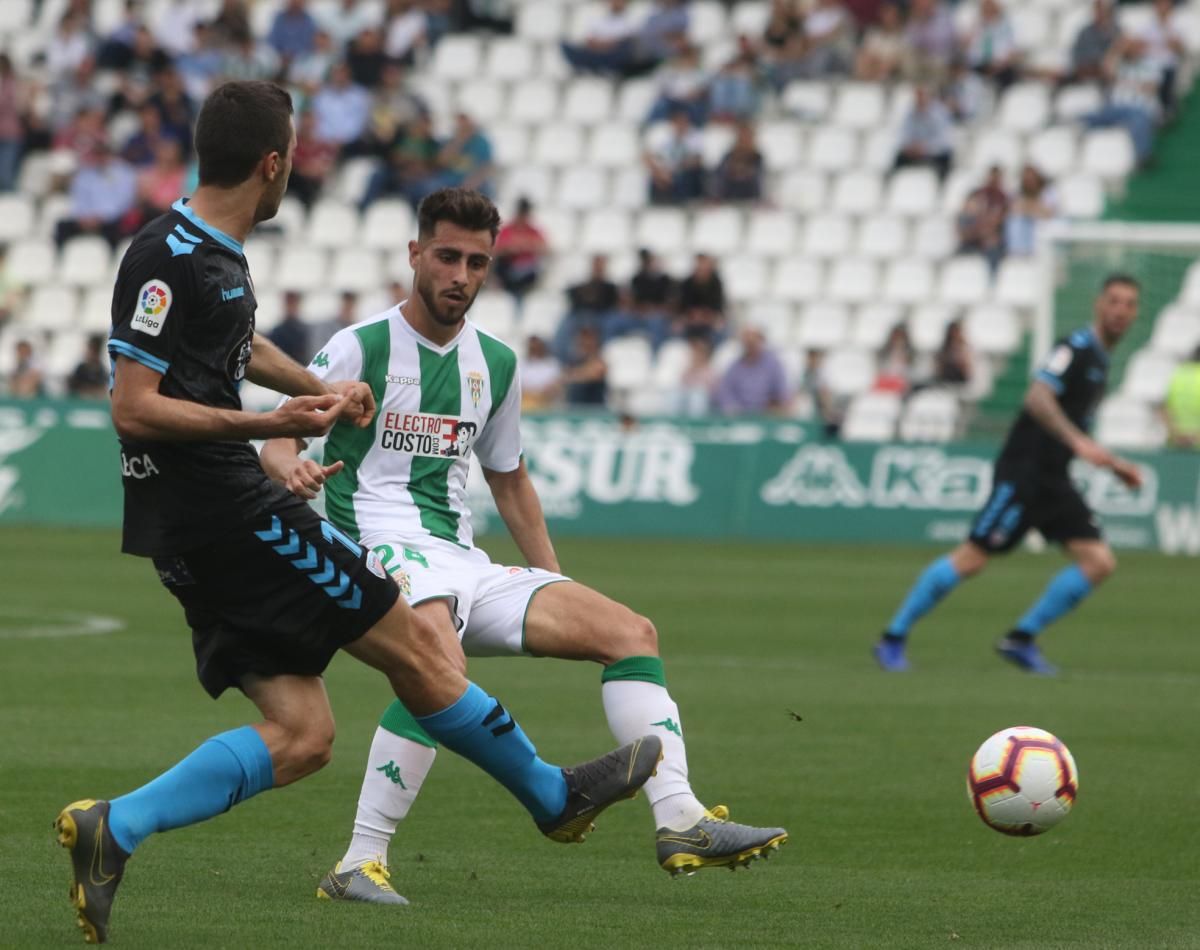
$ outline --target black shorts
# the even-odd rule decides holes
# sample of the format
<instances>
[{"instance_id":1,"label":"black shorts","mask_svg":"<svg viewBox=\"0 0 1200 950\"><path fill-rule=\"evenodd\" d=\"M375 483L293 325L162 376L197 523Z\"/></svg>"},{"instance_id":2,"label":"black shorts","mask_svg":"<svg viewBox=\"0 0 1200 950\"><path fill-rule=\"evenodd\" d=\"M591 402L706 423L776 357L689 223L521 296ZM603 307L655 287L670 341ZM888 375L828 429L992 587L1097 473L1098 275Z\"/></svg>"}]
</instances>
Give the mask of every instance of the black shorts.
<instances>
[{"instance_id":1,"label":"black shorts","mask_svg":"<svg viewBox=\"0 0 1200 950\"><path fill-rule=\"evenodd\" d=\"M232 529L221 539L180 556L153 558L161 581L181 603L192 631L198 678L214 699L230 686L239 686L244 674L320 676L337 650L364 634L385 615L399 597L399 589L374 555L320 517L298 498Z\"/></svg>"},{"instance_id":2,"label":"black shorts","mask_svg":"<svg viewBox=\"0 0 1200 950\"><path fill-rule=\"evenodd\" d=\"M975 518L968 539L988 553L1003 553L1012 549L1031 528L1036 528L1046 539L1060 544L1074 540L1099 540L1102 536L1098 521L1066 474L1013 473L997 469L988 501Z\"/></svg>"}]
</instances>

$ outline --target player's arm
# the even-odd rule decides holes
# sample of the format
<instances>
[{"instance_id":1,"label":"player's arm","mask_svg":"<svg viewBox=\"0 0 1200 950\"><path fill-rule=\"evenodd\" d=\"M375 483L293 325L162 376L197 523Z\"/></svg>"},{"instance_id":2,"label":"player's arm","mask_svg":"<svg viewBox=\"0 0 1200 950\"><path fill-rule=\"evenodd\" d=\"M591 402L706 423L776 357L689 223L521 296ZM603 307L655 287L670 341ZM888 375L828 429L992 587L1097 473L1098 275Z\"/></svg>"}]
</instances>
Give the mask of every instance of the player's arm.
<instances>
[{"instance_id":1,"label":"player's arm","mask_svg":"<svg viewBox=\"0 0 1200 950\"><path fill-rule=\"evenodd\" d=\"M260 460L267 475L296 495L307 500L316 498L325 482L345 466L340 459L327 466L312 459L301 458L300 453L306 445L302 440L288 437L268 440L261 449Z\"/></svg>"},{"instance_id":2,"label":"player's arm","mask_svg":"<svg viewBox=\"0 0 1200 950\"><path fill-rule=\"evenodd\" d=\"M1072 422L1063 411L1052 386L1041 379L1034 379L1024 399L1024 407L1041 427L1052 436L1065 444L1077 456L1093 465L1111 469L1127 486L1135 488L1141 485L1142 480L1139 470L1130 462L1115 455L1094 440Z\"/></svg>"},{"instance_id":3,"label":"player's arm","mask_svg":"<svg viewBox=\"0 0 1200 950\"><path fill-rule=\"evenodd\" d=\"M375 400L369 387L361 381L327 382L293 360L262 334L255 334L252 344L252 357L246 368L246 378L252 382L288 396L316 396L331 393L348 396L344 416L362 428L369 423L375 412Z\"/></svg>"},{"instance_id":4,"label":"player's arm","mask_svg":"<svg viewBox=\"0 0 1200 950\"><path fill-rule=\"evenodd\" d=\"M560 568L556 553L550 538L538 496L522 459L515 470L507 472L494 471L484 467L483 472L499 513L529 566L559 573Z\"/></svg>"},{"instance_id":5,"label":"player's arm","mask_svg":"<svg viewBox=\"0 0 1200 950\"><path fill-rule=\"evenodd\" d=\"M326 434L345 409L348 397L334 393L298 397L271 412L260 413L214 407L162 395L159 391L162 374L135 359L119 354L115 362L111 409L114 426L119 436L132 441L180 441L268 439L278 436L311 437Z\"/></svg>"}]
</instances>

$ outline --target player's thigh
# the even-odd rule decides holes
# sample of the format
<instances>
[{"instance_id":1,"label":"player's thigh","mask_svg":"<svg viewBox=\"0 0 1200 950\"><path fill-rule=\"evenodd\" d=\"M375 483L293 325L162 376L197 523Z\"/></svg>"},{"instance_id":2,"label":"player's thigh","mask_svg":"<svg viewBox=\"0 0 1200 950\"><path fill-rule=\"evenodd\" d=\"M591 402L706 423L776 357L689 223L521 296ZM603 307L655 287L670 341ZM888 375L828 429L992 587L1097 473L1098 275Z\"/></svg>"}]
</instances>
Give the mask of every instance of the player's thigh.
<instances>
[{"instance_id":1,"label":"player's thigh","mask_svg":"<svg viewBox=\"0 0 1200 950\"><path fill-rule=\"evenodd\" d=\"M318 676L245 674L239 681L239 687L261 713L265 722L255 727L267 748L272 761L274 785L282 786L315 771L327 763L331 755L335 732L334 718L322 678Z\"/></svg>"},{"instance_id":2,"label":"player's thigh","mask_svg":"<svg viewBox=\"0 0 1200 950\"><path fill-rule=\"evenodd\" d=\"M452 659L460 672L466 673L466 660L457 627L457 621L450 601L445 598L436 598L413 605L414 613L429 624L434 630L443 649Z\"/></svg>"},{"instance_id":3,"label":"player's thigh","mask_svg":"<svg viewBox=\"0 0 1200 950\"><path fill-rule=\"evenodd\" d=\"M989 556L1008 552L1018 544L1031 526L1031 489L1028 481L1018 478L1007 478L998 474L988 499L974 519L967 541Z\"/></svg>"},{"instance_id":4,"label":"player's thigh","mask_svg":"<svg viewBox=\"0 0 1200 950\"><path fill-rule=\"evenodd\" d=\"M529 655L595 661L607 665L630 656L658 655L657 636L652 623L626 606L584 585L571 581L549 584L535 592L529 603L524 622L524 646Z\"/></svg>"}]
</instances>

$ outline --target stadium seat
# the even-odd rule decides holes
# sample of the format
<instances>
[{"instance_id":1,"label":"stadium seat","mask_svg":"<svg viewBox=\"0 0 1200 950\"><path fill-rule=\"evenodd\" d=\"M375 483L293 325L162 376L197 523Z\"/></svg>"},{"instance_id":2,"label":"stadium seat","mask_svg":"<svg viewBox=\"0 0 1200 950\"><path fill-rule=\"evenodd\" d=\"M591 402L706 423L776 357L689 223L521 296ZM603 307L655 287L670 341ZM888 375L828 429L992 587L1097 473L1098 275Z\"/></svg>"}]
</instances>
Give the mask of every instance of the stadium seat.
<instances>
[{"instance_id":1,"label":"stadium seat","mask_svg":"<svg viewBox=\"0 0 1200 950\"><path fill-rule=\"evenodd\" d=\"M932 353L939 349L943 342L947 326L958 316L958 310L944 303L922 303L912 309L908 322L909 337L915 349L922 353Z\"/></svg>"},{"instance_id":2,"label":"stadium seat","mask_svg":"<svg viewBox=\"0 0 1200 950\"><path fill-rule=\"evenodd\" d=\"M943 214L954 217L959 214L969 194L983 182L974 170L958 168L953 169L940 188L940 194L938 206Z\"/></svg>"},{"instance_id":3,"label":"stadium seat","mask_svg":"<svg viewBox=\"0 0 1200 950\"><path fill-rule=\"evenodd\" d=\"M515 26L516 35L539 43L557 43L562 37L565 25L564 20L565 6L557 0L527 0L516 7Z\"/></svg>"},{"instance_id":4,"label":"stadium seat","mask_svg":"<svg viewBox=\"0 0 1200 950\"><path fill-rule=\"evenodd\" d=\"M944 260L955 252L959 243L955 220L941 215L933 215L919 220L915 228L912 243L912 252L914 256L936 261Z\"/></svg>"},{"instance_id":5,"label":"stadium seat","mask_svg":"<svg viewBox=\"0 0 1200 950\"><path fill-rule=\"evenodd\" d=\"M378 159L367 157L348 158L338 166L332 177L332 184L326 186L325 194L346 204L357 207L365 194L370 180L379 165Z\"/></svg>"},{"instance_id":6,"label":"stadium seat","mask_svg":"<svg viewBox=\"0 0 1200 950\"><path fill-rule=\"evenodd\" d=\"M883 87L877 83L859 82L848 82L839 87L831 121L835 125L859 131L866 131L877 127L883 122L885 115L885 100Z\"/></svg>"},{"instance_id":7,"label":"stadium seat","mask_svg":"<svg viewBox=\"0 0 1200 950\"><path fill-rule=\"evenodd\" d=\"M588 139L587 156L589 162L602 167L615 169L639 165L641 157L641 146L634 126L626 122L609 122L596 126L592 129Z\"/></svg>"},{"instance_id":8,"label":"stadium seat","mask_svg":"<svg viewBox=\"0 0 1200 950\"><path fill-rule=\"evenodd\" d=\"M858 137L855 132L845 129L822 125L813 132L809 145L808 166L813 169L828 172L839 173L858 165Z\"/></svg>"},{"instance_id":9,"label":"stadium seat","mask_svg":"<svg viewBox=\"0 0 1200 950\"><path fill-rule=\"evenodd\" d=\"M558 84L544 77L540 77L517 83L510 94L508 118L513 121L537 126L556 117L558 106Z\"/></svg>"},{"instance_id":10,"label":"stadium seat","mask_svg":"<svg viewBox=\"0 0 1200 950\"><path fill-rule=\"evenodd\" d=\"M33 235L35 220L35 206L28 194L20 191L6 194L0 194L0 242L8 243Z\"/></svg>"},{"instance_id":11,"label":"stadium seat","mask_svg":"<svg viewBox=\"0 0 1200 950\"><path fill-rule=\"evenodd\" d=\"M556 204L535 210L535 221L543 233L552 251L556 249L568 248L574 245L578 229L577 214L560 201Z\"/></svg>"},{"instance_id":12,"label":"stadium seat","mask_svg":"<svg viewBox=\"0 0 1200 950\"><path fill-rule=\"evenodd\" d=\"M285 194L275 215L269 223L269 231L287 240L301 240L307 220L308 212L304 205L296 197ZM257 230L262 234L265 229L261 227Z\"/></svg>"},{"instance_id":13,"label":"stadium seat","mask_svg":"<svg viewBox=\"0 0 1200 950\"><path fill-rule=\"evenodd\" d=\"M910 305L929 300L933 296L934 284L933 265L928 261L920 258L908 257L891 262L886 271L883 288L883 299L894 304Z\"/></svg>"},{"instance_id":14,"label":"stadium seat","mask_svg":"<svg viewBox=\"0 0 1200 950\"><path fill-rule=\"evenodd\" d=\"M887 176L892 172L897 152L898 133L894 128L886 127L865 133L864 140L860 148L859 167Z\"/></svg>"},{"instance_id":15,"label":"stadium seat","mask_svg":"<svg viewBox=\"0 0 1200 950\"><path fill-rule=\"evenodd\" d=\"M653 353L648 341L637 335L630 335L616 338L604 344L602 354L608 369L607 380L609 389L627 393L645 386L652 375L653 363Z\"/></svg>"},{"instance_id":16,"label":"stadium seat","mask_svg":"<svg viewBox=\"0 0 1200 950\"><path fill-rule=\"evenodd\" d=\"M511 346L515 346L517 341L517 318L515 302L511 295L502 291L485 291L478 295L470 312L470 320L485 331L507 343Z\"/></svg>"},{"instance_id":17,"label":"stadium seat","mask_svg":"<svg viewBox=\"0 0 1200 950\"><path fill-rule=\"evenodd\" d=\"M1153 404L1160 404L1165 398L1171 375L1177 361L1174 356L1158 352L1149 348L1139 350L1133 354L1127 365L1120 393L1126 397Z\"/></svg>"},{"instance_id":18,"label":"stadium seat","mask_svg":"<svg viewBox=\"0 0 1200 950\"><path fill-rule=\"evenodd\" d=\"M760 125L757 132L757 143L768 171L785 171L803 164L803 134L796 122L786 121L767 121Z\"/></svg>"},{"instance_id":19,"label":"stadium seat","mask_svg":"<svg viewBox=\"0 0 1200 950\"><path fill-rule=\"evenodd\" d=\"M1044 128L1050 115L1050 99L1048 83L1029 81L1014 84L1005 91L999 106L999 125L1010 132L1022 134L1029 134Z\"/></svg>"},{"instance_id":20,"label":"stadium seat","mask_svg":"<svg viewBox=\"0 0 1200 950\"><path fill-rule=\"evenodd\" d=\"M820 297L824 289L824 276L822 267L818 261L803 256L799 258L784 258L777 261L772 270L769 287L769 295L772 299L796 302L807 302Z\"/></svg>"},{"instance_id":21,"label":"stadium seat","mask_svg":"<svg viewBox=\"0 0 1200 950\"><path fill-rule=\"evenodd\" d=\"M670 392L679 386L691 360L689 343L685 340L677 338L665 340L655 356L651 380L654 388L663 392Z\"/></svg>"},{"instance_id":22,"label":"stadium seat","mask_svg":"<svg viewBox=\"0 0 1200 950\"><path fill-rule=\"evenodd\" d=\"M830 303L817 302L805 305L802 310L794 338L794 343L807 350L828 350L842 345L848 341L850 328L849 310L845 305Z\"/></svg>"},{"instance_id":23,"label":"stadium seat","mask_svg":"<svg viewBox=\"0 0 1200 950\"><path fill-rule=\"evenodd\" d=\"M585 38L592 23L596 22L606 14L607 5L600 0L578 0L574 3L566 4L572 11L569 21L565 25L565 38L571 41L579 41ZM555 39L564 39L561 35Z\"/></svg>"},{"instance_id":24,"label":"stadium seat","mask_svg":"<svg viewBox=\"0 0 1200 950\"><path fill-rule=\"evenodd\" d=\"M524 80L534 75L537 65L534 46L524 37L519 35L511 37L499 37L492 40L489 44L486 57L485 72L489 82L496 80L510 82Z\"/></svg>"},{"instance_id":25,"label":"stadium seat","mask_svg":"<svg viewBox=\"0 0 1200 950\"><path fill-rule=\"evenodd\" d=\"M534 135L531 160L534 164L557 168L563 168L579 164L584 158L584 147L583 130L579 126L563 122L548 122L540 127Z\"/></svg>"},{"instance_id":26,"label":"stadium seat","mask_svg":"<svg viewBox=\"0 0 1200 950\"><path fill-rule=\"evenodd\" d=\"M902 168L895 173L889 184L886 207L889 213L916 217L932 214L937 207L939 191L939 183L934 170L926 168Z\"/></svg>"},{"instance_id":27,"label":"stadium seat","mask_svg":"<svg viewBox=\"0 0 1200 950\"><path fill-rule=\"evenodd\" d=\"M529 152L529 133L524 125L514 123L497 122L488 124L488 136L492 146L494 162L502 168L512 168L520 165L527 160Z\"/></svg>"},{"instance_id":28,"label":"stadium seat","mask_svg":"<svg viewBox=\"0 0 1200 950\"><path fill-rule=\"evenodd\" d=\"M688 40L699 48L719 40L727 34L727 20L725 8L715 0L693 0L688 9Z\"/></svg>"},{"instance_id":29,"label":"stadium seat","mask_svg":"<svg viewBox=\"0 0 1200 950\"><path fill-rule=\"evenodd\" d=\"M1136 168L1136 159L1131 138L1126 130L1119 128L1108 128L1090 131L1085 134L1081 151L1080 166L1082 171L1096 176L1110 186L1123 181Z\"/></svg>"},{"instance_id":30,"label":"stadium seat","mask_svg":"<svg viewBox=\"0 0 1200 950\"><path fill-rule=\"evenodd\" d=\"M829 84L817 81L794 80L786 85L781 94L780 103L785 112L805 122L818 123L825 121L829 112L832 99L831 88Z\"/></svg>"},{"instance_id":31,"label":"stadium seat","mask_svg":"<svg viewBox=\"0 0 1200 950\"><path fill-rule=\"evenodd\" d=\"M633 247L630 217L625 211L611 208L604 208L590 211L584 216L580 237L580 249L587 253L616 253Z\"/></svg>"},{"instance_id":32,"label":"stadium seat","mask_svg":"<svg viewBox=\"0 0 1200 950\"><path fill-rule=\"evenodd\" d=\"M942 267L938 282L937 297L947 303L970 305L987 299L990 287L990 274L985 259L978 255L963 255L949 259Z\"/></svg>"},{"instance_id":33,"label":"stadium seat","mask_svg":"<svg viewBox=\"0 0 1200 950\"><path fill-rule=\"evenodd\" d=\"M1107 399L1102 403L1097 413L1096 428L1096 438L1102 444L1118 450L1134 450L1153 451L1164 446L1166 439L1166 428L1163 421L1150 405L1143 401L1115 396Z\"/></svg>"},{"instance_id":34,"label":"stadium seat","mask_svg":"<svg viewBox=\"0 0 1200 950\"><path fill-rule=\"evenodd\" d=\"M548 340L552 337L567 309L565 296L561 292L545 290L536 290L525 296L521 309L520 322L522 331L526 336L538 335Z\"/></svg>"},{"instance_id":35,"label":"stadium seat","mask_svg":"<svg viewBox=\"0 0 1200 950\"><path fill-rule=\"evenodd\" d=\"M379 253L359 246L348 246L338 249L334 254L329 283L331 287L339 291L353 291L357 293L364 293L380 287L383 283L383 272Z\"/></svg>"},{"instance_id":36,"label":"stadium seat","mask_svg":"<svg viewBox=\"0 0 1200 950\"><path fill-rule=\"evenodd\" d=\"M896 425L901 409L900 397L896 393L870 391L861 394L852 399L847 409L841 430L841 437L847 441L885 442L894 438Z\"/></svg>"},{"instance_id":37,"label":"stadium seat","mask_svg":"<svg viewBox=\"0 0 1200 950\"><path fill-rule=\"evenodd\" d=\"M779 182L777 188L777 198L782 207L801 213L810 213L820 211L826 207L828 195L828 180L825 174L806 168L802 168L786 173Z\"/></svg>"},{"instance_id":38,"label":"stadium seat","mask_svg":"<svg viewBox=\"0 0 1200 950\"><path fill-rule=\"evenodd\" d=\"M852 321L849 342L854 346L875 352L883 346L892 329L903 322L904 311L901 306L891 303L872 302L859 306Z\"/></svg>"},{"instance_id":39,"label":"stadium seat","mask_svg":"<svg viewBox=\"0 0 1200 950\"><path fill-rule=\"evenodd\" d=\"M629 210L639 210L645 206L647 201L648 185L645 171L640 166L618 169L613 176L611 200L614 207Z\"/></svg>"},{"instance_id":40,"label":"stadium seat","mask_svg":"<svg viewBox=\"0 0 1200 950\"><path fill-rule=\"evenodd\" d=\"M576 78L568 84L560 115L565 121L588 125L595 125L608 120L613 110L613 86L608 80L592 77Z\"/></svg>"},{"instance_id":41,"label":"stadium seat","mask_svg":"<svg viewBox=\"0 0 1200 950\"><path fill-rule=\"evenodd\" d=\"M769 209L755 209L750 212L746 243L747 250L752 253L775 258L788 256L795 252L797 244L796 216L785 211Z\"/></svg>"},{"instance_id":42,"label":"stadium seat","mask_svg":"<svg viewBox=\"0 0 1200 950\"><path fill-rule=\"evenodd\" d=\"M1098 178L1089 174L1074 174L1062 178L1057 185L1061 212L1067 218L1084 220L1097 218L1103 213L1105 201L1103 186Z\"/></svg>"},{"instance_id":43,"label":"stadium seat","mask_svg":"<svg viewBox=\"0 0 1200 950\"><path fill-rule=\"evenodd\" d=\"M49 152L34 152L23 156L17 180L17 193L32 198L43 198L49 193L53 184L54 176L52 169L53 160ZM0 9L5 5L0 4Z\"/></svg>"},{"instance_id":44,"label":"stadium seat","mask_svg":"<svg viewBox=\"0 0 1200 950\"><path fill-rule=\"evenodd\" d=\"M695 251L721 256L735 253L743 247L742 211L734 206L719 206L699 210L694 217L691 233L691 246Z\"/></svg>"},{"instance_id":45,"label":"stadium seat","mask_svg":"<svg viewBox=\"0 0 1200 950\"><path fill-rule=\"evenodd\" d=\"M942 389L926 389L914 394L907 403L900 422L900 435L903 440L913 442L947 442L955 436L959 414L958 400L954 394Z\"/></svg>"},{"instance_id":46,"label":"stadium seat","mask_svg":"<svg viewBox=\"0 0 1200 950\"><path fill-rule=\"evenodd\" d=\"M1077 122L1090 113L1098 111L1103 105L1103 95L1099 87L1088 84L1082 85L1069 85L1062 88L1056 95L1054 107L1056 119L1061 122Z\"/></svg>"},{"instance_id":47,"label":"stadium seat","mask_svg":"<svg viewBox=\"0 0 1200 950\"><path fill-rule=\"evenodd\" d=\"M315 247L328 248L337 248L356 242L361 222L359 214L353 206L334 199L323 199L314 204L310 214L307 226L307 241Z\"/></svg>"},{"instance_id":48,"label":"stadium seat","mask_svg":"<svg viewBox=\"0 0 1200 950\"><path fill-rule=\"evenodd\" d=\"M324 287L317 290L303 294L300 301L301 319L311 324L317 324L329 322L339 310L339 295L331 290Z\"/></svg>"},{"instance_id":49,"label":"stadium seat","mask_svg":"<svg viewBox=\"0 0 1200 950\"><path fill-rule=\"evenodd\" d=\"M833 210L850 215L868 216L877 212L880 206L883 192L883 182L880 174L870 171L849 171L838 175L835 182L831 206Z\"/></svg>"},{"instance_id":50,"label":"stadium seat","mask_svg":"<svg viewBox=\"0 0 1200 950\"><path fill-rule=\"evenodd\" d=\"M1190 356L1200 342L1200 310L1176 306L1169 306L1159 313L1155 320L1149 345L1154 351L1180 358Z\"/></svg>"},{"instance_id":51,"label":"stadium seat","mask_svg":"<svg viewBox=\"0 0 1200 950\"><path fill-rule=\"evenodd\" d=\"M678 208L662 207L649 207L638 216L635 240L636 247L647 247L660 255L685 248L687 244L687 218L685 212Z\"/></svg>"},{"instance_id":52,"label":"stadium seat","mask_svg":"<svg viewBox=\"0 0 1200 950\"><path fill-rule=\"evenodd\" d=\"M744 0L733 5L730 10L730 25L729 32L733 35L743 35L758 36L762 34L766 27L769 20L769 3L765 0Z\"/></svg>"},{"instance_id":53,"label":"stadium seat","mask_svg":"<svg viewBox=\"0 0 1200 950\"><path fill-rule=\"evenodd\" d=\"M465 81L476 77L483 71L481 42L477 36L460 33L452 33L443 37L433 49L432 74L441 80Z\"/></svg>"},{"instance_id":54,"label":"stadium seat","mask_svg":"<svg viewBox=\"0 0 1200 950\"><path fill-rule=\"evenodd\" d=\"M775 346L788 345L795 342L799 329L799 323L796 319L795 308L792 303L786 301L754 299L746 302L739 325L756 327L762 330Z\"/></svg>"},{"instance_id":55,"label":"stadium seat","mask_svg":"<svg viewBox=\"0 0 1200 950\"><path fill-rule=\"evenodd\" d=\"M908 252L909 246L909 229L904 219L898 217L882 216L868 216L860 223L856 245L856 253L860 256L880 260L888 260L899 257Z\"/></svg>"},{"instance_id":56,"label":"stadium seat","mask_svg":"<svg viewBox=\"0 0 1200 950\"><path fill-rule=\"evenodd\" d=\"M49 377L66 377L79 362L85 353L86 337L81 331L69 329L59 329L53 335L44 350L45 356L44 368Z\"/></svg>"},{"instance_id":57,"label":"stadium seat","mask_svg":"<svg viewBox=\"0 0 1200 950\"><path fill-rule=\"evenodd\" d=\"M112 286L94 286L84 291L76 323L79 329L85 332L108 333L112 325Z\"/></svg>"},{"instance_id":58,"label":"stadium seat","mask_svg":"<svg viewBox=\"0 0 1200 950\"><path fill-rule=\"evenodd\" d=\"M488 130L490 138L490 125L495 118L507 114L507 88L504 81L496 78L476 78L458 85L454 96L455 108L465 113Z\"/></svg>"},{"instance_id":59,"label":"stadium seat","mask_svg":"<svg viewBox=\"0 0 1200 950\"><path fill-rule=\"evenodd\" d=\"M299 244L288 244L282 249L276 273L276 285L283 290L294 290L302 292L319 290L327 287L326 279L327 267L326 253L321 248Z\"/></svg>"},{"instance_id":60,"label":"stadium seat","mask_svg":"<svg viewBox=\"0 0 1200 950\"><path fill-rule=\"evenodd\" d=\"M832 393L840 397L857 395L870 389L876 378L876 363L872 354L856 348L844 347L828 353L823 368L826 381Z\"/></svg>"},{"instance_id":61,"label":"stadium seat","mask_svg":"<svg viewBox=\"0 0 1200 950\"><path fill-rule=\"evenodd\" d=\"M708 123L701 131L701 140L702 162L707 168L716 168L728 153L733 145L736 134L732 127L724 124Z\"/></svg>"},{"instance_id":62,"label":"stadium seat","mask_svg":"<svg viewBox=\"0 0 1200 950\"><path fill-rule=\"evenodd\" d=\"M16 286L23 287L50 282L53 276L57 254L54 244L50 241L33 238L28 238L16 242L9 246L5 262L5 276Z\"/></svg>"},{"instance_id":63,"label":"stadium seat","mask_svg":"<svg viewBox=\"0 0 1200 950\"><path fill-rule=\"evenodd\" d=\"M969 343L973 349L985 355L1006 356L1014 353L1020 344L1022 328L1019 321L1011 308L1000 304L985 303L974 306L968 309L964 322L964 332Z\"/></svg>"},{"instance_id":64,"label":"stadium seat","mask_svg":"<svg viewBox=\"0 0 1200 950\"><path fill-rule=\"evenodd\" d=\"M627 80L621 84L618 92L616 110L616 118L626 124L636 128L645 121L658 95L658 86L654 79L647 78L637 78Z\"/></svg>"},{"instance_id":65,"label":"stadium seat","mask_svg":"<svg viewBox=\"0 0 1200 950\"><path fill-rule=\"evenodd\" d=\"M1200 309L1200 261L1196 261L1187 269L1179 295L1179 303L1194 309Z\"/></svg>"},{"instance_id":66,"label":"stadium seat","mask_svg":"<svg viewBox=\"0 0 1200 950\"><path fill-rule=\"evenodd\" d=\"M389 281L397 281L407 288L412 288L413 273L410 262L408 248L404 247L387 254L385 265L385 279Z\"/></svg>"},{"instance_id":67,"label":"stadium seat","mask_svg":"<svg viewBox=\"0 0 1200 950\"><path fill-rule=\"evenodd\" d=\"M1039 288L1039 277L1036 261L1030 258L1008 257L1001 262L995 281L994 296L997 302L1024 309L1031 309L1037 304Z\"/></svg>"},{"instance_id":68,"label":"stadium seat","mask_svg":"<svg viewBox=\"0 0 1200 950\"><path fill-rule=\"evenodd\" d=\"M113 251L106 239L96 235L80 235L69 240L63 245L57 271L57 282L75 287L86 287L106 283L111 284L114 273Z\"/></svg>"},{"instance_id":69,"label":"stadium seat","mask_svg":"<svg viewBox=\"0 0 1200 950\"><path fill-rule=\"evenodd\" d=\"M262 289L256 284L256 296L255 327L256 333L268 333L282 322L283 304L282 294L278 292ZM319 341L312 340L314 344Z\"/></svg>"},{"instance_id":70,"label":"stadium seat","mask_svg":"<svg viewBox=\"0 0 1200 950\"><path fill-rule=\"evenodd\" d=\"M54 236L58 222L70 216L70 200L65 194L49 194L42 200L33 233L28 237L49 238Z\"/></svg>"},{"instance_id":71,"label":"stadium seat","mask_svg":"<svg viewBox=\"0 0 1200 950\"><path fill-rule=\"evenodd\" d=\"M0 6L0 34L13 34L26 31L32 24L34 8L33 0L6 0Z\"/></svg>"},{"instance_id":72,"label":"stadium seat","mask_svg":"<svg viewBox=\"0 0 1200 950\"><path fill-rule=\"evenodd\" d=\"M727 297L738 303L760 300L764 289L768 284L769 277L767 261L756 255L744 254L730 257L721 262L720 272Z\"/></svg>"},{"instance_id":73,"label":"stadium seat","mask_svg":"<svg viewBox=\"0 0 1200 950\"><path fill-rule=\"evenodd\" d=\"M405 247L408 241L415 236L413 232L415 228L414 216L408 203L397 199L384 199L371 204L364 213L360 240L362 245L370 249L393 250Z\"/></svg>"},{"instance_id":74,"label":"stadium seat","mask_svg":"<svg viewBox=\"0 0 1200 950\"><path fill-rule=\"evenodd\" d=\"M848 217L838 214L819 214L810 218L804 229L804 234L801 244L801 250L804 255L822 259L830 259L840 257L851 250L853 238L853 225Z\"/></svg>"},{"instance_id":75,"label":"stadium seat","mask_svg":"<svg viewBox=\"0 0 1200 950\"><path fill-rule=\"evenodd\" d=\"M1077 159L1078 137L1076 130L1068 126L1054 126L1037 132L1028 140L1027 158L1038 170L1051 179L1055 179L1075 169Z\"/></svg>"},{"instance_id":76,"label":"stadium seat","mask_svg":"<svg viewBox=\"0 0 1200 950\"><path fill-rule=\"evenodd\" d=\"M967 167L976 172L981 179L986 171L994 166L999 166L1009 175L1016 174L1023 160L1023 146L1019 133L1000 127L992 127L982 132L974 139Z\"/></svg>"},{"instance_id":77,"label":"stadium seat","mask_svg":"<svg viewBox=\"0 0 1200 950\"><path fill-rule=\"evenodd\" d=\"M879 271L876 264L869 260L857 258L841 258L834 263L829 279L827 290L828 297L834 301L852 304L862 304L878 297L880 287Z\"/></svg>"},{"instance_id":78,"label":"stadium seat","mask_svg":"<svg viewBox=\"0 0 1200 950\"><path fill-rule=\"evenodd\" d=\"M554 174L549 168L527 164L515 167L509 170L502 179L501 202L504 207L511 207L519 197L526 197L537 206L545 205L550 201L554 182Z\"/></svg>"},{"instance_id":79,"label":"stadium seat","mask_svg":"<svg viewBox=\"0 0 1200 950\"><path fill-rule=\"evenodd\" d=\"M21 319L39 330L59 331L77 327L77 313L80 303L79 294L75 288L56 283L34 287L25 303L20 309Z\"/></svg>"}]
</instances>

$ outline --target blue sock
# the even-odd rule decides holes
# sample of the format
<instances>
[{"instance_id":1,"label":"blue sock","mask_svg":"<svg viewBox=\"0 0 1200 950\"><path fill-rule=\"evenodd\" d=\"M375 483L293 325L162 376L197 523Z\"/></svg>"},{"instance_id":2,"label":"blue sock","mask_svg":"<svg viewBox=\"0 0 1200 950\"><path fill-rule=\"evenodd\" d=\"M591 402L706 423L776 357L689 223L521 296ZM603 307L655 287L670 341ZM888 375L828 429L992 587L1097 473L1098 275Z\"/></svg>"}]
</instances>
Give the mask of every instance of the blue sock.
<instances>
[{"instance_id":1,"label":"blue sock","mask_svg":"<svg viewBox=\"0 0 1200 950\"><path fill-rule=\"evenodd\" d=\"M416 717L420 725L432 738L477 765L511 791L539 823L559 816L566 803L566 784L560 769L541 760L529 739L500 703L472 682L466 691L453 705L431 715Z\"/></svg>"},{"instance_id":2,"label":"blue sock","mask_svg":"<svg viewBox=\"0 0 1200 950\"><path fill-rule=\"evenodd\" d=\"M1071 565L1054 576L1039 599L1017 623L1016 630L1033 635L1040 633L1044 628L1071 610L1092 591L1093 585L1078 565Z\"/></svg>"},{"instance_id":3,"label":"blue sock","mask_svg":"<svg viewBox=\"0 0 1200 950\"><path fill-rule=\"evenodd\" d=\"M953 565L950 555L946 555L931 563L922 573L910 591L896 614L886 629L887 634L894 636L907 636L912 625L930 610L959 583L960 577Z\"/></svg>"},{"instance_id":4,"label":"blue sock","mask_svg":"<svg viewBox=\"0 0 1200 950\"><path fill-rule=\"evenodd\" d=\"M135 791L110 801L109 828L119 846L129 854L150 834L196 823L227 811L234 805L273 786L273 768L267 747L256 730L246 726L210 738L172 768Z\"/></svg>"}]
</instances>

